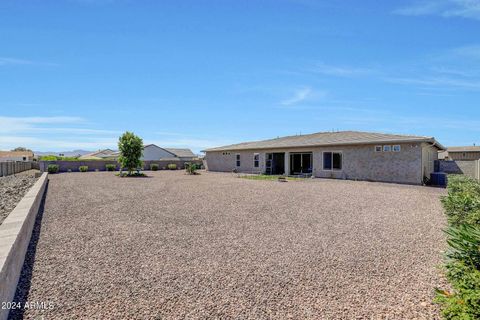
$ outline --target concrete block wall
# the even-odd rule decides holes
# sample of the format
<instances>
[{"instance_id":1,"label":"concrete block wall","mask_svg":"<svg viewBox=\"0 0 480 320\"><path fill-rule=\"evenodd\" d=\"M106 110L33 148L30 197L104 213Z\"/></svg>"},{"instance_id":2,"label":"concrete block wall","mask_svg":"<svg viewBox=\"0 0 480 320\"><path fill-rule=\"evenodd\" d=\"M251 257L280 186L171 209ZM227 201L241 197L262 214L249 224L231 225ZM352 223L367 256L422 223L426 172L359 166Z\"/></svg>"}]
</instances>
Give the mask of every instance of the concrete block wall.
<instances>
[{"instance_id":1,"label":"concrete block wall","mask_svg":"<svg viewBox=\"0 0 480 320\"><path fill-rule=\"evenodd\" d=\"M43 197L48 179L48 174L44 173L23 198L11 213L7 217L0 226L0 302L10 302L13 300L28 247L35 222ZM9 308L0 308L0 320L5 320L8 318Z\"/></svg>"},{"instance_id":2,"label":"concrete block wall","mask_svg":"<svg viewBox=\"0 0 480 320\"><path fill-rule=\"evenodd\" d=\"M0 162L0 177L2 176L6 176L11 175L22 172L28 170L35 169L39 169L39 165L38 162L30 161L8 161L6 162Z\"/></svg>"},{"instance_id":3,"label":"concrete block wall","mask_svg":"<svg viewBox=\"0 0 480 320\"><path fill-rule=\"evenodd\" d=\"M55 164L59 166L59 172L68 172L69 170L73 172L78 172L80 166L88 166L88 171L106 171L106 164L112 164L116 166L116 170L120 170L120 166L117 161L109 160L85 160L83 161L40 161L40 169L43 173L47 171L48 165ZM202 160L186 161L176 161L161 160L157 161L143 161L143 170L150 170L150 165L155 163L159 165L159 169L166 169L169 164L176 164L178 169L185 169L185 163L195 163L199 165L203 165Z\"/></svg>"},{"instance_id":4,"label":"concrete block wall","mask_svg":"<svg viewBox=\"0 0 480 320\"><path fill-rule=\"evenodd\" d=\"M443 172L450 174L462 174L476 179L480 179L480 160L438 160L437 165L438 171Z\"/></svg>"}]
</instances>

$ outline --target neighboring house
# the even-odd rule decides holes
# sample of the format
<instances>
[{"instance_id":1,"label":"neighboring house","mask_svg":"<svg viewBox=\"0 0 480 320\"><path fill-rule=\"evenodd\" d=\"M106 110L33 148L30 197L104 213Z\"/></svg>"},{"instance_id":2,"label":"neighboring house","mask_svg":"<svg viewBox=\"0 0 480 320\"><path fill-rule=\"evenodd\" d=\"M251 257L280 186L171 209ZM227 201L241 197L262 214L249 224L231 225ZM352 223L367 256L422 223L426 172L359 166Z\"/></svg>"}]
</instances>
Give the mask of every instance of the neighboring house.
<instances>
[{"instance_id":1,"label":"neighboring house","mask_svg":"<svg viewBox=\"0 0 480 320\"><path fill-rule=\"evenodd\" d=\"M34 155L32 151L0 151L0 162L5 161L33 161L34 157Z\"/></svg>"},{"instance_id":2,"label":"neighboring house","mask_svg":"<svg viewBox=\"0 0 480 320\"><path fill-rule=\"evenodd\" d=\"M78 158L81 160L115 160L119 157L118 156L119 153L113 150L109 149L105 149L101 150L98 150L98 151L83 155Z\"/></svg>"},{"instance_id":3,"label":"neighboring house","mask_svg":"<svg viewBox=\"0 0 480 320\"><path fill-rule=\"evenodd\" d=\"M168 148L164 149L166 150L173 154L182 161L191 161L198 158L190 149L182 148Z\"/></svg>"},{"instance_id":4,"label":"neighboring house","mask_svg":"<svg viewBox=\"0 0 480 320\"><path fill-rule=\"evenodd\" d=\"M442 159L450 160L480 160L480 146L457 146L455 147L448 147L445 155ZM441 160L443 155L438 155Z\"/></svg>"},{"instance_id":5,"label":"neighboring house","mask_svg":"<svg viewBox=\"0 0 480 320\"><path fill-rule=\"evenodd\" d=\"M189 149L162 148L154 144L144 145L143 158L142 156L141 160L151 161L158 160L186 161L190 161L196 158L195 154Z\"/></svg>"},{"instance_id":6,"label":"neighboring house","mask_svg":"<svg viewBox=\"0 0 480 320\"><path fill-rule=\"evenodd\" d=\"M288 175L311 175L315 177L365 180L417 184L422 184L425 177L429 177L434 170L434 162L438 157L438 151L446 149L432 137L375 133L351 131L323 132L311 134L291 136L261 141L248 142L205 150L206 169L210 171L219 171L228 172L235 169L237 172Z\"/></svg>"}]
</instances>

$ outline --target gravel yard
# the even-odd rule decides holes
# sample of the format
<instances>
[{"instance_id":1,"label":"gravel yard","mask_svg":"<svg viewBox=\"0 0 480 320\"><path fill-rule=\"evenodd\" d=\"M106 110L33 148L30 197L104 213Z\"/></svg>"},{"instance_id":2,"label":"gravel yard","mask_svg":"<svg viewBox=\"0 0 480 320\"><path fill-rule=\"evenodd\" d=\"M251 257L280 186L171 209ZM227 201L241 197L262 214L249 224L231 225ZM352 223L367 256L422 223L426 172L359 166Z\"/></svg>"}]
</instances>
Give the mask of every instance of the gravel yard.
<instances>
[{"instance_id":1,"label":"gravel yard","mask_svg":"<svg viewBox=\"0 0 480 320\"><path fill-rule=\"evenodd\" d=\"M0 225L11 211L15 208L18 203L33 185L36 182L37 178L35 178L35 170L30 170L30 171L22 173L15 175L0 177Z\"/></svg>"},{"instance_id":2,"label":"gravel yard","mask_svg":"<svg viewBox=\"0 0 480 320\"><path fill-rule=\"evenodd\" d=\"M54 308L45 310L27 309L23 315L30 319L44 314L46 319L98 318L157 319L199 318L276 319L436 319L437 311L432 302L433 288L442 284L438 268L445 241L441 229L446 226L439 199L446 191L432 188L376 183L319 179L285 182L239 179L230 174L204 172L197 176L189 176L180 171L148 172L149 178L119 178L108 172L72 173L51 175L43 213L39 216L16 299L54 304ZM22 312L15 312L12 317L20 317Z\"/></svg>"}]
</instances>

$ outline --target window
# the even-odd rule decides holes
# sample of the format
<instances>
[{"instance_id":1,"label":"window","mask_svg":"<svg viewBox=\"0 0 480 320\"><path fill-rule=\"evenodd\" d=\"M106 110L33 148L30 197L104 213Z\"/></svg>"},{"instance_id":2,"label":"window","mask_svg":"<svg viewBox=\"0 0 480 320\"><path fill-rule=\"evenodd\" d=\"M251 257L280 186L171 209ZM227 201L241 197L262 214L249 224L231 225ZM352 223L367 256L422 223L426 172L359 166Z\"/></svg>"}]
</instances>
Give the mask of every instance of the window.
<instances>
[{"instance_id":1,"label":"window","mask_svg":"<svg viewBox=\"0 0 480 320\"><path fill-rule=\"evenodd\" d=\"M23 157L23 161L26 161L27 160L26 157Z\"/></svg>"},{"instance_id":2,"label":"window","mask_svg":"<svg viewBox=\"0 0 480 320\"><path fill-rule=\"evenodd\" d=\"M393 145L393 151L396 152L400 152L401 150L401 146L399 145Z\"/></svg>"},{"instance_id":3,"label":"window","mask_svg":"<svg viewBox=\"0 0 480 320\"><path fill-rule=\"evenodd\" d=\"M338 152L324 152L323 155L323 169L326 170L341 170L342 168L342 154Z\"/></svg>"},{"instance_id":4,"label":"window","mask_svg":"<svg viewBox=\"0 0 480 320\"><path fill-rule=\"evenodd\" d=\"M240 154L236 154L236 166L239 167L240 167L241 162L240 161Z\"/></svg>"},{"instance_id":5,"label":"window","mask_svg":"<svg viewBox=\"0 0 480 320\"><path fill-rule=\"evenodd\" d=\"M254 153L254 167L259 167L259 155L258 153Z\"/></svg>"},{"instance_id":6,"label":"window","mask_svg":"<svg viewBox=\"0 0 480 320\"><path fill-rule=\"evenodd\" d=\"M386 152L390 152L391 150L391 146L389 145L384 145L383 147L383 151Z\"/></svg>"},{"instance_id":7,"label":"window","mask_svg":"<svg viewBox=\"0 0 480 320\"><path fill-rule=\"evenodd\" d=\"M382 146L381 145L379 146L375 146L375 152L382 152Z\"/></svg>"}]
</instances>

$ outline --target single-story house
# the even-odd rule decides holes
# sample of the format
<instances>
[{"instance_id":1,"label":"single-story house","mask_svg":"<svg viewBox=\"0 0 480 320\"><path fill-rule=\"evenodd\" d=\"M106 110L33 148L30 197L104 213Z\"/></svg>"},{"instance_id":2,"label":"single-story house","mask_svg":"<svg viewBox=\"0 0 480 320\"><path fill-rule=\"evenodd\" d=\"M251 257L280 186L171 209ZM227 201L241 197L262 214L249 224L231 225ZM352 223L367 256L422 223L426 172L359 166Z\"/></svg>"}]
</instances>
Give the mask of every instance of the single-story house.
<instances>
[{"instance_id":1,"label":"single-story house","mask_svg":"<svg viewBox=\"0 0 480 320\"><path fill-rule=\"evenodd\" d=\"M151 161L160 160L185 161L190 161L196 159L195 154L189 149L167 148L162 148L154 144L144 145L143 158L142 156L141 160Z\"/></svg>"},{"instance_id":2,"label":"single-story house","mask_svg":"<svg viewBox=\"0 0 480 320\"><path fill-rule=\"evenodd\" d=\"M115 151L110 149L103 149L94 152L83 155L78 158L81 160L116 160L118 157L118 152Z\"/></svg>"},{"instance_id":3,"label":"single-story house","mask_svg":"<svg viewBox=\"0 0 480 320\"><path fill-rule=\"evenodd\" d=\"M33 161L34 159L34 155L32 151L0 151L0 162L5 161Z\"/></svg>"},{"instance_id":4,"label":"single-story house","mask_svg":"<svg viewBox=\"0 0 480 320\"><path fill-rule=\"evenodd\" d=\"M434 161L438 159L438 151L446 149L432 137L351 131L342 131L338 132L323 132L310 134L290 136L266 140L241 143L204 150L207 170L229 172L233 170L244 173L260 173L278 175L300 175L327 178L332 178L377 181L414 184L422 184L425 177L429 177L434 170Z\"/></svg>"},{"instance_id":5,"label":"single-story house","mask_svg":"<svg viewBox=\"0 0 480 320\"><path fill-rule=\"evenodd\" d=\"M446 151L444 152L439 153L439 157L440 159L451 160L480 160L480 146L455 146L451 147L448 147Z\"/></svg>"}]
</instances>

